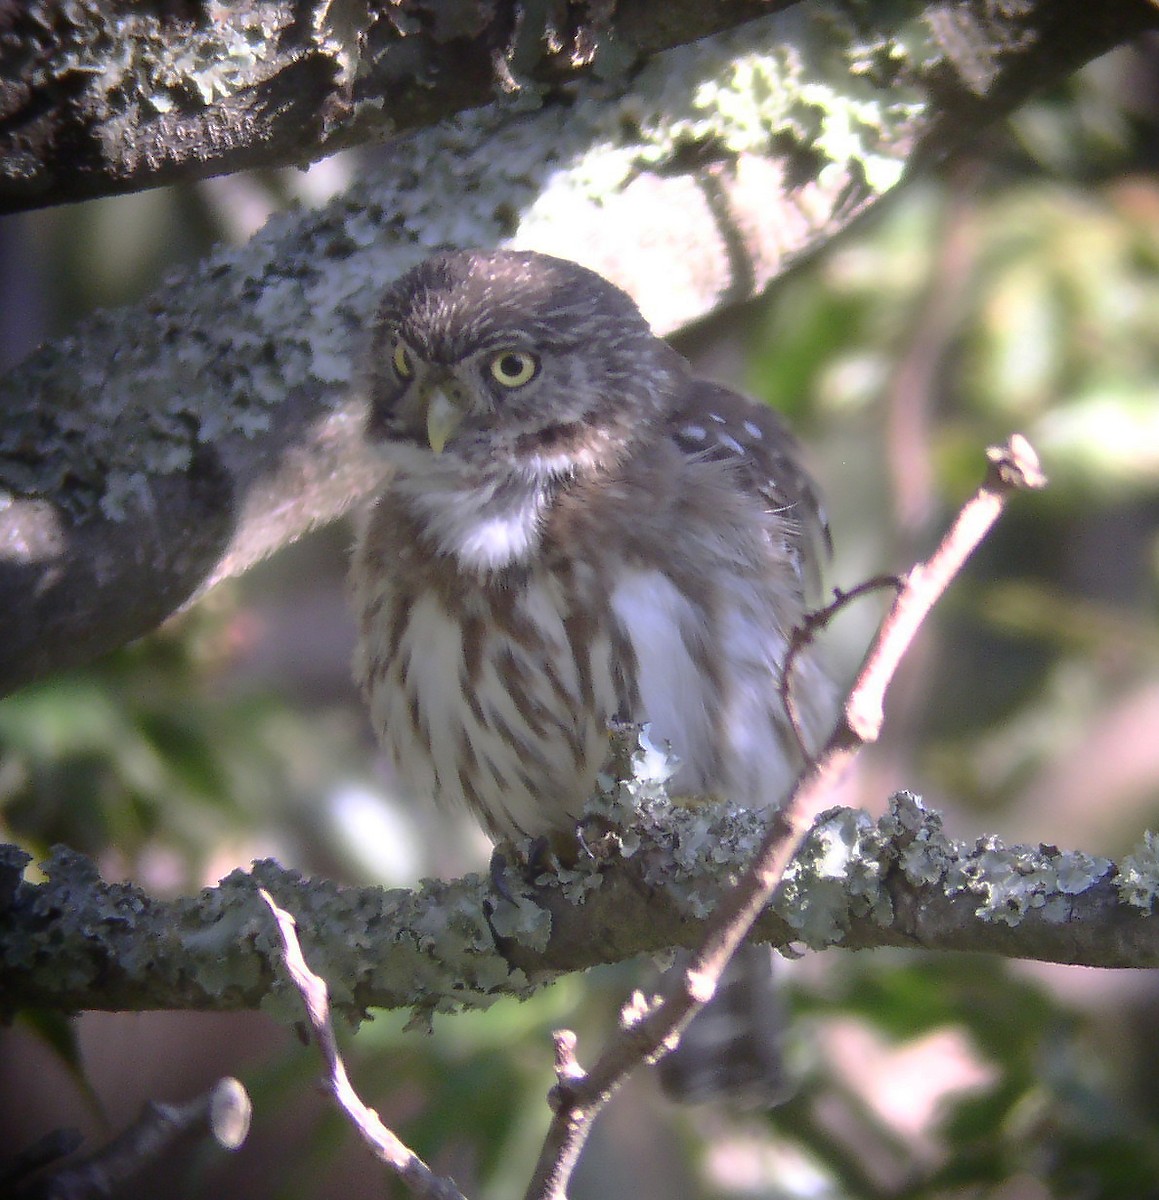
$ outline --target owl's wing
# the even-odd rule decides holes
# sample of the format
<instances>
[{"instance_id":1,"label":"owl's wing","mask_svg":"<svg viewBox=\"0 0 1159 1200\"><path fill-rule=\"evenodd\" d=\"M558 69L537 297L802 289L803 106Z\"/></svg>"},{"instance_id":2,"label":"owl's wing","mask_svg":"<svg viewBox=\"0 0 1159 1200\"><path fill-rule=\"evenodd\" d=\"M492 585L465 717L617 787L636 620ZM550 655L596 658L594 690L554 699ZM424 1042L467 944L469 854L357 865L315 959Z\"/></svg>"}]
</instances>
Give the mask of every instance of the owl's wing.
<instances>
[{"instance_id":1,"label":"owl's wing","mask_svg":"<svg viewBox=\"0 0 1159 1200\"><path fill-rule=\"evenodd\" d=\"M816 597L820 591L820 568L833 549L828 522L818 490L803 465L800 445L777 412L721 385L694 378L683 401L670 416L670 435L682 453L695 460L728 462L734 469L739 483L772 510L788 518L795 535L792 549L807 593Z\"/></svg>"}]
</instances>

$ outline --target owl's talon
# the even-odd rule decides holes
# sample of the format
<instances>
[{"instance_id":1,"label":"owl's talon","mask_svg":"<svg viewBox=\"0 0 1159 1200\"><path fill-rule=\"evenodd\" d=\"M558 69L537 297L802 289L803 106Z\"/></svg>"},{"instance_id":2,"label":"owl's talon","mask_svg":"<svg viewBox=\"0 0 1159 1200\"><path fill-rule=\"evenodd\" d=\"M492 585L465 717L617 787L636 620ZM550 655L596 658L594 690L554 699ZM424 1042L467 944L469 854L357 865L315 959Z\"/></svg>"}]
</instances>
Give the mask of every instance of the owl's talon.
<instances>
[{"instance_id":1,"label":"owl's talon","mask_svg":"<svg viewBox=\"0 0 1159 1200\"><path fill-rule=\"evenodd\" d=\"M551 841L547 836L542 835L533 839L529 846L526 861L527 878L532 882L539 875L552 869L552 861L553 849Z\"/></svg>"},{"instance_id":2,"label":"owl's talon","mask_svg":"<svg viewBox=\"0 0 1159 1200\"><path fill-rule=\"evenodd\" d=\"M575 837L582 851L593 861L605 862L614 856L620 844L615 827L606 817L593 813L586 815L577 822L574 828Z\"/></svg>"},{"instance_id":3,"label":"owl's talon","mask_svg":"<svg viewBox=\"0 0 1159 1200\"><path fill-rule=\"evenodd\" d=\"M506 876L508 865L508 860L502 848L497 846L493 849L489 863L489 876L493 890L503 899L514 904L516 900L508 885Z\"/></svg>"}]
</instances>

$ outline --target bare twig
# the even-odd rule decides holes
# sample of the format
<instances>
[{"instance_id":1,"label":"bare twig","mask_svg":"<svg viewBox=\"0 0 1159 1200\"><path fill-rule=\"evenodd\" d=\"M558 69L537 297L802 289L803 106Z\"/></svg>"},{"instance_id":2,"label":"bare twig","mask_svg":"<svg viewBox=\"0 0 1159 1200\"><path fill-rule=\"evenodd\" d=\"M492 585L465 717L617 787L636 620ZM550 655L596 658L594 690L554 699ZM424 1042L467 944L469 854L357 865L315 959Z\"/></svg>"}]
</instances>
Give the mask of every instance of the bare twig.
<instances>
[{"instance_id":1,"label":"bare twig","mask_svg":"<svg viewBox=\"0 0 1159 1200\"><path fill-rule=\"evenodd\" d=\"M30 1184L26 1194L49 1200L81 1200L108 1197L125 1181L159 1158L183 1135L208 1130L224 1149L238 1149L248 1134L251 1106L243 1085L236 1079L224 1077L205 1093L184 1104L147 1103L136 1121L113 1140L92 1155Z\"/></svg>"},{"instance_id":2,"label":"bare twig","mask_svg":"<svg viewBox=\"0 0 1159 1200\"><path fill-rule=\"evenodd\" d=\"M1036 455L1023 437L1015 435L1006 446L988 450L989 469L984 483L964 507L930 559L910 570L867 655L837 725L818 757L807 764L785 804L773 814L761 847L735 887L725 895L708 922L702 946L692 956L668 998L626 1028L606 1046L590 1073L581 1072L572 1045L557 1041L557 1083L552 1092L553 1118L526 1195L527 1200L563 1200L572 1171L596 1115L634 1068L664 1054L696 1012L712 997L721 972L770 898L832 785L862 746L877 739L882 724L884 692L904 652L934 604L997 519L1011 493L1045 485Z\"/></svg>"},{"instance_id":3,"label":"bare twig","mask_svg":"<svg viewBox=\"0 0 1159 1200\"><path fill-rule=\"evenodd\" d=\"M806 761L811 757L812 752L806 741L800 721L793 686L793 671L797 657L815 640L817 634L843 609L863 596L888 587L899 593L904 583L901 577L894 575L879 575L862 582L847 591L834 587L834 599L824 607L806 614L801 624L792 631L779 682L779 693L798 747Z\"/></svg>"},{"instance_id":4,"label":"bare twig","mask_svg":"<svg viewBox=\"0 0 1159 1200\"><path fill-rule=\"evenodd\" d=\"M22 1195L17 1185L22 1185L53 1163L74 1153L85 1140L78 1129L72 1128L62 1128L51 1131L16 1153L0 1158L0 1195Z\"/></svg>"},{"instance_id":5,"label":"bare twig","mask_svg":"<svg viewBox=\"0 0 1159 1200\"><path fill-rule=\"evenodd\" d=\"M297 937L295 920L291 914L280 908L265 889L258 890L275 917L283 944L285 965L306 1006L308 1017L327 1068L327 1085L338 1105L379 1160L391 1169L413 1194L427 1200L466 1200L450 1178L438 1176L382 1122L377 1113L363 1102L351 1084L338 1048L331 1021L328 991L324 980L309 969Z\"/></svg>"}]
</instances>

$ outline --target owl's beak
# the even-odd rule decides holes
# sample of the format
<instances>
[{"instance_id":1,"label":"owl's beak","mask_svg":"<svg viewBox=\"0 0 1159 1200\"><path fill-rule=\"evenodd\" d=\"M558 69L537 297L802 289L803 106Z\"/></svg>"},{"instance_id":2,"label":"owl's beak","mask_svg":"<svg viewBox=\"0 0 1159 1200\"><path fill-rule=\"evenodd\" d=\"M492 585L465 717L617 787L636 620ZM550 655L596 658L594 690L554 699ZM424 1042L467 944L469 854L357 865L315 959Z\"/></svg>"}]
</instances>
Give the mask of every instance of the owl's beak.
<instances>
[{"instance_id":1,"label":"owl's beak","mask_svg":"<svg viewBox=\"0 0 1159 1200\"><path fill-rule=\"evenodd\" d=\"M435 454L441 454L447 442L461 423L463 411L453 403L442 387L435 387L429 393L427 406L426 423L428 443Z\"/></svg>"}]
</instances>

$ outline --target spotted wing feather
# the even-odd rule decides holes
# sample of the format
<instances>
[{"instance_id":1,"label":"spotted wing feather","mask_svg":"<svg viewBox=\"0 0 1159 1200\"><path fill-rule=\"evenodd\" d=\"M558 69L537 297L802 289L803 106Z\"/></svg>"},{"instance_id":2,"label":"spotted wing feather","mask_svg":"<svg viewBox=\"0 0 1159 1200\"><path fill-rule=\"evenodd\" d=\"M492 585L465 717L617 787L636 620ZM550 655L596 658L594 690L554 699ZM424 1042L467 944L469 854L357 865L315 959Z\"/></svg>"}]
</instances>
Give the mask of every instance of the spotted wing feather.
<instances>
[{"instance_id":1,"label":"spotted wing feather","mask_svg":"<svg viewBox=\"0 0 1159 1200\"><path fill-rule=\"evenodd\" d=\"M719 384L694 378L684 401L670 414L669 435L689 458L730 463L740 487L758 496L773 510L790 519L788 529L793 539L792 554L807 594L815 597L820 591L820 566L832 550L828 523L818 492L802 464L801 447L777 412Z\"/></svg>"}]
</instances>

